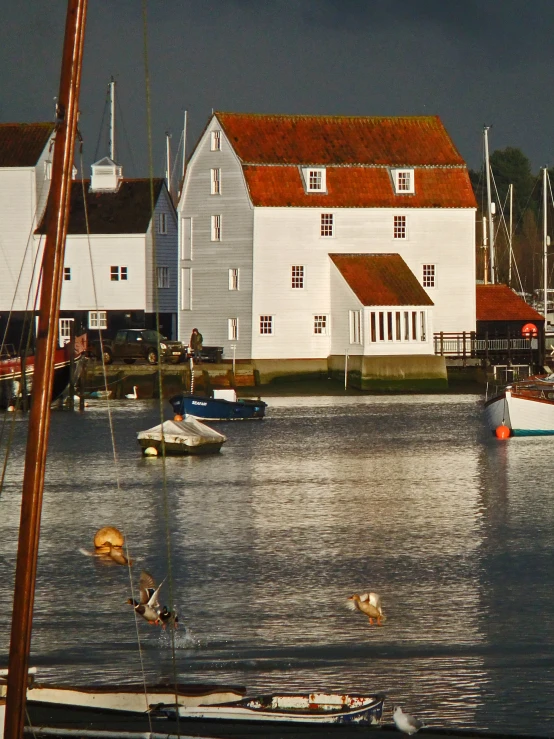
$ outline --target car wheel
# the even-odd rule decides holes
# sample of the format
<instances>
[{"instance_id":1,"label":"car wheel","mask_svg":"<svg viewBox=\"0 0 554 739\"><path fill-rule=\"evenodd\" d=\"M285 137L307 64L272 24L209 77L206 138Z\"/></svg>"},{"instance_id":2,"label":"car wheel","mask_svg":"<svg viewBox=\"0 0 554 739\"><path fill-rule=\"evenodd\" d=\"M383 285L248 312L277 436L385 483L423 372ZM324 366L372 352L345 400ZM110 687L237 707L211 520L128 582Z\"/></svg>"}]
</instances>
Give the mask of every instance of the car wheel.
<instances>
[{"instance_id":1,"label":"car wheel","mask_svg":"<svg viewBox=\"0 0 554 739\"><path fill-rule=\"evenodd\" d=\"M103 363L107 365L111 364L113 361L113 357L111 352L109 349L105 349L104 348L102 357L103 359Z\"/></svg>"},{"instance_id":2,"label":"car wheel","mask_svg":"<svg viewBox=\"0 0 554 739\"><path fill-rule=\"evenodd\" d=\"M149 349L147 355L147 361L152 365L157 364L158 360L158 355L156 350L154 349Z\"/></svg>"},{"instance_id":3,"label":"car wheel","mask_svg":"<svg viewBox=\"0 0 554 739\"><path fill-rule=\"evenodd\" d=\"M135 358L125 358L124 361L127 364L134 364L136 360Z\"/></svg>"}]
</instances>

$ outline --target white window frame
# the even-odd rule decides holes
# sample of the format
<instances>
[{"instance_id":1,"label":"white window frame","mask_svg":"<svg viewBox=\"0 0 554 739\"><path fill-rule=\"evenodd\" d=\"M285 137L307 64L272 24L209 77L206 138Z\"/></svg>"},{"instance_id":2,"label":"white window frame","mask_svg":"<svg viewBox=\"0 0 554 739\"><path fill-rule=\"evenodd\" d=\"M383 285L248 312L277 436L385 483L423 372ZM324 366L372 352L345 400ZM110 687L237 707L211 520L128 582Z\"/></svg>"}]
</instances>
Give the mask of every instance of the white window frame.
<instances>
[{"instance_id":1,"label":"white window frame","mask_svg":"<svg viewBox=\"0 0 554 739\"><path fill-rule=\"evenodd\" d=\"M269 336L274 335L274 315L259 315L259 334L262 336Z\"/></svg>"},{"instance_id":2,"label":"white window frame","mask_svg":"<svg viewBox=\"0 0 554 739\"><path fill-rule=\"evenodd\" d=\"M335 233L334 214L332 213L320 213L320 238L334 238Z\"/></svg>"},{"instance_id":3,"label":"white window frame","mask_svg":"<svg viewBox=\"0 0 554 739\"><path fill-rule=\"evenodd\" d=\"M121 266L120 269L120 281L127 281L128 279L128 268L125 266Z\"/></svg>"},{"instance_id":4,"label":"white window frame","mask_svg":"<svg viewBox=\"0 0 554 739\"><path fill-rule=\"evenodd\" d=\"M65 268L64 266L64 281L71 281L71 276L72 278L71 271L71 267L66 266Z\"/></svg>"},{"instance_id":5,"label":"white window frame","mask_svg":"<svg viewBox=\"0 0 554 739\"><path fill-rule=\"evenodd\" d=\"M238 317L234 318L228 318L228 339L231 341L235 341L239 339L239 321Z\"/></svg>"},{"instance_id":6,"label":"white window frame","mask_svg":"<svg viewBox=\"0 0 554 739\"><path fill-rule=\"evenodd\" d=\"M59 318L58 339L58 343L60 347L62 347L71 340L71 328L74 323L74 318Z\"/></svg>"},{"instance_id":7,"label":"white window frame","mask_svg":"<svg viewBox=\"0 0 554 739\"><path fill-rule=\"evenodd\" d=\"M128 269L126 266L122 266L110 265L110 282L119 281L128 281Z\"/></svg>"},{"instance_id":8,"label":"white window frame","mask_svg":"<svg viewBox=\"0 0 554 739\"><path fill-rule=\"evenodd\" d=\"M240 268L229 268L229 290L234 291L238 291L240 283Z\"/></svg>"},{"instance_id":9,"label":"white window frame","mask_svg":"<svg viewBox=\"0 0 554 739\"><path fill-rule=\"evenodd\" d=\"M314 335L319 336L329 336L329 314L314 314L313 319L313 331Z\"/></svg>"},{"instance_id":10,"label":"white window frame","mask_svg":"<svg viewBox=\"0 0 554 739\"><path fill-rule=\"evenodd\" d=\"M211 216L211 242L222 242L222 215L217 214Z\"/></svg>"},{"instance_id":11,"label":"white window frame","mask_svg":"<svg viewBox=\"0 0 554 739\"><path fill-rule=\"evenodd\" d=\"M422 264L422 284L424 288L436 288L436 264Z\"/></svg>"},{"instance_id":12,"label":"white window frame","mask_svg":"<svg viewBox=\"0 0 554 739\"><path fill-rule=\"evenodd\" d=\"M100 330L107 329L107 310L95 310L88 312L88 325L89 329Z\"/></svg>"},{"instance_id":13,"label":"white window frame","mask_svg":"<svg viewBox=\"0 0 554 739\"><path fill-rule=\"evenodd\" d=\"M193 227L192 218L187 217L181 219L181 258L184 260L192 260L193 256Z\"/></svg>"},{"instance_id":14,"label":"white window frame","mask_svg":"<svg viewBox=\"0 0 554 739\"><path fill-rule=\"evenodd\" d=\"M160 212L158 215L158 227L157 232L161 235L167 235L167 214L164 212Z\"/></svg>"},{"instance_id":15,"label":"white window frame","mask_svg":"<svg viewBox=\"0 0 554 739\"><path fill-rule=\"evenodd\" d=\"M210 187L210 193L213 195L221 195L221 168L211 168Z\"/></svg>"},{"instance_id":16,"label":"white window frame","mask_svg":"<svg viewBox=\"0 0 554 739\"><path fill-rule=\"evenodd\" d=\"M181 268L181 310L187 311L192 309L192 269L188 267Z\"/></svg>"},{"instance_id":17,"label":"white window frame","mask_svg":"<svg viewBox=\"0 0 554 739\"><path fill-rule=\"evenodd\" d=\"M407 215L393 215L393 240L407 240Z\"/></svg>"},{"instance_id":18,"label":"white window frame","mask_svg":"<svg viewBox=\"0 0 554 739\"><path fill-rule=\"evenodd\" d=\"M222 133L220 129L214 129L211 133L211 151L221 151L221 133Z\"/></svg>"},{"instance_id":19,"label":"white window frame","mask_svg":"<svg viewBox=\"0 0 554 739\"><path fill-rule=\"evenodd\" d=\"M170 289L170 270L169 266L158 266L156 272L157 270L157 289Z\"/></svg>"},{"instance_id":20,"label":"white window frame","mask_svg":"<svg viewBox=\"0 0 554 739\"><path fill-rule=\"evenodd\" d=\"M326 185L326 168L318 168L312 167L310 168L305 168L304 173L306 192L313 193L326 193L327 190Z\"/></svg>"},{"instance_id":21,"label":"white window frame","mask_svg":"<svg viewBox=\"0 0 554 739\"><path fill-rule=\"evenodd\" d=\"M395 192L398 195L415 194L415 183L414 170L409 168L404 168L402 169L392 169L392 175L394 184Z\"/></svg>"},{"instance_id":22,"label":"white window frame","mask_svg":"<svg viewBox=\"0 0 554 739\"><path fill-rule=\"evenodd\" d=\"M305 287L305 269L304 265L291 265L291 289L296 290L298 289L303 290Z\"/></svg>"},{"instance_id":23,"label":"white window frame","mask_svg":"<svg viewBox=\"0 0 554 739\"><path fill-rule=\"evenodd\" d=\"M350 344L361 345L363 340L362 333L362 310L350 310L349 313L350 340Z\"/></svg>"}]
</instances>

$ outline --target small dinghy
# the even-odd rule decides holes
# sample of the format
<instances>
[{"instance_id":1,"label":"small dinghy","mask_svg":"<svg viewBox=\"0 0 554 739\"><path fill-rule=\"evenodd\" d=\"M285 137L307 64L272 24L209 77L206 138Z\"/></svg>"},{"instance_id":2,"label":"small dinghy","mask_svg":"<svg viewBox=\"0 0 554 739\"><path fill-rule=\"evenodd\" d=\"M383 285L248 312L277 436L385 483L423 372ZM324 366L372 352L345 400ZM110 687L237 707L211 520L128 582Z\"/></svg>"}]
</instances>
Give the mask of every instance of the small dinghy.
<instances>
[{"instance_id":1,"label":"small dinghy","mask_svg":"<svg viewBox=\"0 0 554 739\"><path fill-rule=\"evenodd\" d=\"M207 426L196 419L188 417L183 420L167 420L162 424L138 433L137 440L142 449L144 454L162 454L162 435L164 441L166 454L199 455L219 452L222 445L226 440L225 436Z\"/></svg>"},{"instance_id":2,"label":"small dinghy","mask_svg":"<svg viewBox=\"0 0 554 739\"><path fill-rule=\"evenodd\" d=\"M264 418L267 404L260 399L238 399L234 389L221 389L213 391L213 397L205 396L180 394L169 399L175 413L194 417L199 419L213 421L246 420L260 420Z\"/></svg>"},{"instance_id":3,"label":"small dinghy","mask_svg":"<svg viewBox=\"0 0 554 739\"><path fill-rule=\"evenodd\" d=\"M250 721L320 724L349 724L378 725L382 718L384 695L371 695L319 693L307 694L275 694L247 697L237 701L207 706L189 707L179 706L178 710L180 719L218 719L235 722ZM163 709L170 715L176 714L176 710L167 706Z\"/></svg>"}]
</instances>

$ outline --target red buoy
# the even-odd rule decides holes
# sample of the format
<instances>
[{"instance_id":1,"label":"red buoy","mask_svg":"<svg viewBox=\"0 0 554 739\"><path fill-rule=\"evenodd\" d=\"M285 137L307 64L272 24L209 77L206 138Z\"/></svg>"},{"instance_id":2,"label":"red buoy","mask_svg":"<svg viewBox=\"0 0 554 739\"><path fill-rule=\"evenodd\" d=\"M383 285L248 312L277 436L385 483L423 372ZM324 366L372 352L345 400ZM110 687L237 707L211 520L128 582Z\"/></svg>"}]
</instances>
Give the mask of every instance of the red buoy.
<instances>
[{"instance_id":1,"label":"red buoy","mask_svg":"<svg viewBox=\"0 0 554 739\"><path fill-rule=\"evenodd\" d=\"M497 427L495 432L498 439L506 439L510 437L510 430L507 426L503 425L499 425L501 426Z\"/></svg>"},{"instance_id":2,"label":"red buoy","mask_svg":"<svg viewBox=\"0 0 554 739\"><path fill-rule=\"evenodd\" d=\"M183 416L179 414L175 414L173 420L177 422L183 421Z\"/></svg>"}]
</instances>

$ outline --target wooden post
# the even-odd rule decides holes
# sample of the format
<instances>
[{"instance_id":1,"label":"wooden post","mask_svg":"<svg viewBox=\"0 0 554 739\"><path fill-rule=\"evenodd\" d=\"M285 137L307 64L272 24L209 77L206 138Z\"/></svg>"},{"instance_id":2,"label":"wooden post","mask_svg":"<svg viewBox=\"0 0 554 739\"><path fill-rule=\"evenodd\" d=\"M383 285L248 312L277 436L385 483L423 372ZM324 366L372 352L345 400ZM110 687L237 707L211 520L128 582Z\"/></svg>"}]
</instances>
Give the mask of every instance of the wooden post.
<instances>
[{"instance_id":1,"label":"wooden post","mask_svg":"<svg viewBox=\"0 0 554 739\"><path fill-rule=\"evenodd\" d=\"M68 406L70 410L74 410L75 406L74 402L75 392L75 338L74 321L72 321L70 325L70 340L69 344L70 358L70 371L69 394L69 402Z\"/></svg>"},{"instance_id":2,"label":"wooden post","mask_svg":"<svg viewBox=\"0 0 554 739\"><path fill-rule=\"evenodd\" d=\"M440 355L443 356L444 354L444 333L442 330L440 333Z\"/></svg>"}]
</instances>

